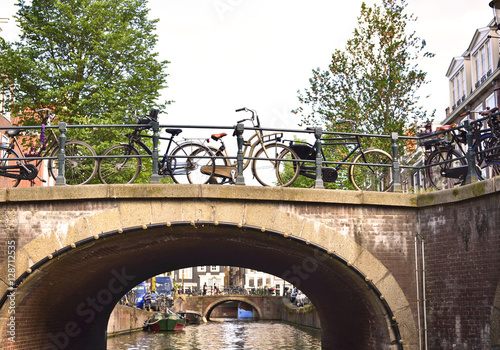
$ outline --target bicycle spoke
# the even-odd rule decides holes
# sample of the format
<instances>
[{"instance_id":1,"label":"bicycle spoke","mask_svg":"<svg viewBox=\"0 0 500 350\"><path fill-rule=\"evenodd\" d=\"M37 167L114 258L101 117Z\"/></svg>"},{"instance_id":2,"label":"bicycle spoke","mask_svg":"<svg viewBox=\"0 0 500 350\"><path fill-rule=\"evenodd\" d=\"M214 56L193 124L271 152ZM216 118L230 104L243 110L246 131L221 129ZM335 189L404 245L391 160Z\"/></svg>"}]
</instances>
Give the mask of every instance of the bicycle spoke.
<instances>
[{"instance_id":1,"label":"bicycle spoke","mask_svg":"<svg viewBox=\"0 0 500 350\"><path fill-rule=\"evenodd\" d=\"M142 167L142 163L140 158L131 157L127 158L117 158L120 156L138 155L138 151L130 146L128 145L116 145L109 148L103 154L103 156L118 156L115 158L101 158L98 167L98 176L102 183L109 184L122 184L131 183L136 179L140 172Z\"/></svg>"},{"instance_id":2,"label":"bicycle spoke","mask_svg":"<svg viewBox=\"0 0 500 350\"><path fill-rule=\"evenodd\" d=\"M298 166L291 162L292 159L298 159L298 157L293 150L283 144L271 143L266 145L257 152L252 163L252 173L262 186L288 186L293 183L297 177L299 172Z\"/></svg>"},{"instance_id":3,"label":"bicycle spoke","mask_svg":"<svg viewBox=\"0 0 500 350\"><path fill-rule=\"evenodd\" d=\"M379 150L368 150L358 155L353 161L355 164L350 167L350 180L357 189L363 191L378 191L382 192L389 191L392 187L393 183L392 176L392 168L389 166L382 166L385 164L390 165L392 161L391 157L383 151Z\"/></svg>"},{"instance_id":4,"label":"bicycle spoke","mask_svg":"<svg viewBox=\"0 0 500 350\"><path fill-rule=\"evenodd\" d=\"M454 170L458 172L459 168L466 165L465 159L456 159L461 157L459 153L452 149L443 148L435 151L430 155L426 161L426 165L429 165L426 171L427 179L430 183L431 186L438 190L451 188L462 185L464 183L465 177L460 176L451 177L451 175L445 175Z\"/></svg>"}]
</instances>

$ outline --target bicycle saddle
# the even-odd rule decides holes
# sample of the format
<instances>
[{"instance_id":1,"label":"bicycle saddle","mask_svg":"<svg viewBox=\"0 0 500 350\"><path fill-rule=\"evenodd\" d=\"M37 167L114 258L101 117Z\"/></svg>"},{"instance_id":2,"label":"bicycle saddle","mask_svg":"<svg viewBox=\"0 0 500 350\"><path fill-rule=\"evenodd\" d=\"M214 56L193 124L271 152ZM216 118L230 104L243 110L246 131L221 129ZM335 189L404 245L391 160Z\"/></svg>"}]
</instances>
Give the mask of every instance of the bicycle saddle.
<instances>
[{"instance_id":1,"label":"bicycle saddle","mask_svg":"<svg viewBox=\"0 0 500 350\"><path fill-rule=\"evenodd\" d=\"M436 128L436 132L442 131L446 131L456 127L458 125L456 124L452 124L450 125L446 125L440 126Z\"/></svg>"},{"instance_id":2,"label":"bicycle saddle","mask_svg":"<svg viewBox=\"0 0 500 350\"><path fill-rule=\"evenodd\" d=\"M10 137L13 137L18 135L21 131L21 129L9 129L8 131L7 129L5 133Z\"/></svg>"},{"instance_id":3,"label":"bicycle saddle","mask_svg":"<svg viewBox=\"0 0 500 350\"><path fill-rule=\"evenodd\" d=\"M169 128L165 129L165 131L173 136L175 136L181 133L182 131L182 129L167 129Z\"/></svg>"},{"instance_id":4,"label":"bicycle saddle","mask_svg":"<svg viewBox=\"0 0 500 350\"><path fill-rule=\"evenodd\" d=\"M221 133L217 134L212 134L211 137L213 140L217 141L221 138L227 135L227 133Z\"/></svg>"}]
</instances>

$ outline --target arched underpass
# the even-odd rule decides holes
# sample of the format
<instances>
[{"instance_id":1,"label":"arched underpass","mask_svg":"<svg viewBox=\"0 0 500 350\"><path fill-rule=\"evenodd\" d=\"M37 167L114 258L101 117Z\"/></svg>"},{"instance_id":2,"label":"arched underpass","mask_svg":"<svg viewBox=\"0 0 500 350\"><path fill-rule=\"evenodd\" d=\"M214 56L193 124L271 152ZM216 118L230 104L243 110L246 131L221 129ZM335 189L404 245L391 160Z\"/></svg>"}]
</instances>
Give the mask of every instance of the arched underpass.
<instances>
[{"instance_id":1,"label":"arched underpass","mask_svg":"<svg viewBox=\"0 0 500 350\"><path fill-rule=\"evenodd\" d=\"M200 222L174 222L127 228L109 232L77 242L74 248L61 249L53 256L45 259L35 266L29 277L23 274L24 281L18 288L16 298L18 314L16 320L18 327L16 337L27 342L26 348L41 349L106 349L106 329L109 316L114 306L125 292L145 279L165 271L200 265L224 265L243 266L284 277L304 291L317 308L322 327L322 349L385 349L400 339L398 325L391 320L392 312L371 281L350 264L339 257L297 237L293 238L279 232L234 223Z\"/></svg>"},{"instance_id":2,"label":"arched underpass","mask_svg":"<svg viewBox=\"0 0 500 350\"><path fill-rule=\"evenodd\" d=\"M208 306L202 313L204 317L208 320L212 319L214 314L216 314L216 317L231 318L238 318L238 308L243 307L245 310L252 311L253 317L256 319L262 319L262 312L259 307L250 301L241 301L234 297L228 297L224 300L215 302ZM229 310L223 310L229 312L230 316L225 315L225 313L218 312L217 308L225 309Z\"/></svg>"}]
</instances>

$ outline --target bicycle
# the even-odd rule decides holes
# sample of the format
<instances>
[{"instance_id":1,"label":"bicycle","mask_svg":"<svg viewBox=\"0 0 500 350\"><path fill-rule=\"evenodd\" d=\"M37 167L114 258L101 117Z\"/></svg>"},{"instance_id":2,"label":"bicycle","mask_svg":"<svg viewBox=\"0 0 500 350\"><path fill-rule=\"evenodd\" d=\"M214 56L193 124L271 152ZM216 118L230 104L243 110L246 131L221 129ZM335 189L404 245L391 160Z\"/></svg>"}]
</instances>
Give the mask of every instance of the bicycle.
<instances>
[{"instance_id":1,"label":"bicycle","mask_svg":"<svg viewBox=\"0 0 500 350\"><path fill-rule=\"evenodd\" d=\"M243 170L247 169L250 164L253 175L262 186L288 186L293 183L298 175L298 170L294 173L285 172L287 161L297 160L299 159L293 150L281 142L284 133L276 133L264 134L260 127L260 121L256 111L246 108L236 109L236 112L250 112L253 116L238 121L237 124L250 121L255 129L253 134L248 140L244 141L243 153L244 159L243 166ZM214 156L213 184L222 184L227 183L234 184L238 173L237 162L229 159L226 147L223 141L223 137L227 136L227 133L218 133L210 136L215 141L221 142L219 147L209 147Z\"/></svg>"},{"instance_id":2,"label":"bicycle","mask_svg":"<svg viewBox=\"0 0 500 350\"><path fill-rule=\"evenodd\" d=\"M496 108L482 112L481 115L487 117L487 123L488 128L482 129L478 131L479 128L475 128L474 138L475 140L479 139L481 142L475 144L476 160L476 164L480 171L479 178L482 179L495 176L500 175L500 154L499 150L500 146L500 112L498 112L498 108Z\"/></svg>"},{"instance_id":3,"label":"bicycle","mask_svg":"<svg viewBox=\"0 0 500 350\"><path fill-rule=\"evenodd\" d=\"M200 143L192 142L178 143L173 139L181 133L183 129L173 129L168 128L164 130L171 136L158 138L169 141L166 150L158 165L158 173L161 183L167 183L170 177L175 183L188 183L201 184L208 183L212 177L214 166L211 151ZM98 163L97 169L98 177L103 184L128 184L134 182L142 170L142 161L138 150L135 145L139 146L147 155L152 156L152 150L140 138L152 138L153 136L141 133L152 128L151 122L157 122L158 110L153 109L149 116L136 117L136 123L141 126L134 127L134 132L125 134L129 142L113 145L104 151ZM171 147L176 147L169 153Z\"/></svg>"},{"instance_id":4,"label":"bicycle","mask_svg":"<svg viewBox=\"0 0 500 350\"><path fill-rule=\"evenodd\" d=\"M465 185L468 171L468 165L465 157L467 152L467 132L463 127L456 124L451 124L438 127L434 135L427 133L420 135L433 136L433 138L427 139L418 144L425 149L425 178L434 189L439 190L453 188L459 186ZM492 111L479 112L483 115L490 115L488 123L491 127L490 129L481 129L482 123L478 122L472 122L473 144L472 148L475 155L475 172L479 180L483 180L489 176L489 172L495 174L500 168L500 160L497 152L488 151L499 144L494 123L496 123ZM469 111L461 115L463 117L477 112L473 111Z\"/></svg>"},{"instance_id":5,"label":"bicycle","mask_svg":"<svg viewBox=\"0 0 500 350\"><path fill-rule=\"evenodd\" d=\"M321 176L325 183L334 183L337 179L340 168L345 165L351 157L354 157L348 169L348 177L350 181L357 190L364 191L379 191L384 192L389 191L392 187L393 183L391 167L392 163L392 157L385 151L371 147L366 149L362 148L361 136L357 135L348 135L348 136L329 138L329 137L321 139L322 143L321 156L323 163ZM317 170L315 162L317 151L316 146L303 141L289 140L289 146L299 157L302 161L293 166L297 168L298 174L311 179L316 179L316 172ZM341 161L334 164L328 163L322 146L332 147L345 146L349 148L347 155L344 156ZM339 124L353 121L347 120L337 122Z\"/></svg>"},{"instance_id":6,"label":"bicycle","mask_svg":"<svg viewBox=\"0 0 500 350\"><path fill-rule=\"evenodd\" d=\"M0 146L0 153L2 160L0 166L0 176L6 177L12 179L11 187L17 187L21 180L26 180L33 181L37 178L43 182L47 182L38 176L40 164L45 160L43 158L51 157L56 159L48 159L48 172L53 179L56 179L58 174L58 155L60 147L59 140L53 129L49 129L48 136L46 137L45 125L50 125L51 121L55 116L49 108L42 108L34 112L42 117L41 145L38 149L33 145L28 152L24 152L16 137L21 133L22 129L11 129L4 132L11 140L8 144L2 143ZM90 183L95 176L97 168L96 152L90 145L82 141L68 139L65 143L64 151L66 156L65 165L65 173L66 183L70 185L78 185ZM16 147L19 151L21 154L16 151ZM46 112L45 116L41 112ZM35 164L30 164L33 160ZM47 147L47 140L49 144Z\"/></svg>"}]
</instances>

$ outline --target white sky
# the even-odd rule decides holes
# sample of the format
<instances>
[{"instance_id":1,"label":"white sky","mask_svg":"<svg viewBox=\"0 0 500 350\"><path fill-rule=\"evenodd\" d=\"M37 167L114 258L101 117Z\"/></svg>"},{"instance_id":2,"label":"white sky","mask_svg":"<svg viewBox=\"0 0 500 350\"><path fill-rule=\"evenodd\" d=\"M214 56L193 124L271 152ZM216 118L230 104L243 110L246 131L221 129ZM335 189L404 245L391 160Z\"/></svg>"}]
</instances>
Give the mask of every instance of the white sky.
<instances>
[{"instance_id":1,"label":"white sky","mask_svg":"<svg viewBox=\"0 0 500 350\"><path fill-rule=\"evenodd\" d=\"M299 117L289 112L298 106L297 91L307 88L312 69L318 67L326 68L335 49L344 49L346 41L353 35L362 0L341 1L335 0L212 0L149 0L152 18L160 18L157 29L159 40L157 49L161 58L171 61L168 67L168 87L163 94L165 98L176 102L168 107L168 115L161 115L161 124L190 125L208 124L215 125L232 125L244 115L234 113L235 108L246 107L258 110L263 127L298 128ZM429 110L436 109L437 120L445 119L444 110L449 105L448 84L445 74L453 57L461 55L469 44L476 29L487 25L494 16L487 0L409 0L408 13L414 13L419 19L414 25L417 35L427 41L427 50L436 54L436 58L423 60L419 66L428 73L429 84L421 94L430 96L423 105ZM0 0L0 18L11 17L9 24L0 23L1 35L8 40L15 41L16 25L12 18L17 9L15 0ZM376 0L366 0L369 6Z\"/></svg>"}]
</instances>

